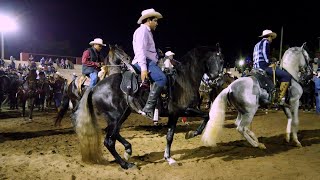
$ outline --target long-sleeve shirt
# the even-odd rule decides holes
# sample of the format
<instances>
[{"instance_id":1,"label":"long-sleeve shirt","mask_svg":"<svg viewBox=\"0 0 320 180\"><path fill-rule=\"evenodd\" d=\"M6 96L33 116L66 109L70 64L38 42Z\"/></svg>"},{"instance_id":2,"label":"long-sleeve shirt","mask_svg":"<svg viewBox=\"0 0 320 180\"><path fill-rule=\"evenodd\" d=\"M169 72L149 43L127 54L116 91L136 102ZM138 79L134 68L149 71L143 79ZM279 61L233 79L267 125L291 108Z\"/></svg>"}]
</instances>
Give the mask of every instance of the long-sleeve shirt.
<instances>
[{"instance_id":1,"label":"long-sleeve shirt","mask_svg":"<svg viewBox=\"0 0 320 180\"><path fill-rule=\"evenodd\" d=\"M100 62L94 62L89 59L91 59L89 50L85 50L83 53L82 58L82 64L87 66L90 67L98 67L99 63Z\"/></svg>"},{"instance_id":2,"label":"long-sleeve shirt","mask_svg":"<svg viewBox=\"0 0 320 180\"><path fill-rule=\"evenodd\" d=\"M314 78L315 86L315 93L319 93L317 94L320 95L319 92L320 94L320 77L316 77Z\"/></svg>"},{"instance_id":3,"label":"long-sleeve shirt","mask_svg":"<svg viewBox=\"0 0 320 180\"><path fill-rule=\"evenodd\" d=\"M270 64L269 56L270 50L270 44L267 38L263 38L262 40L255 45L253 54L254 68L259 68L263 69L267 68Z\"/></svg>"},{"instance_id":4,"label":"long-sleeve shirt","mask_svg":"<svg viewBox=\"0 0 320 180\"><path fill-rule=\"evenodd\" d=\"M136 29L133 36L133 41L132 41L134 53L135 55L132 64L134 64L138 63L141 68L141 71L146 71L147 69L147 64L146 59L149 59L156 62L158 61L158 58L153 37L151 30L147 25L141 24L139 28Z\"/></svg>"}]
</instances>

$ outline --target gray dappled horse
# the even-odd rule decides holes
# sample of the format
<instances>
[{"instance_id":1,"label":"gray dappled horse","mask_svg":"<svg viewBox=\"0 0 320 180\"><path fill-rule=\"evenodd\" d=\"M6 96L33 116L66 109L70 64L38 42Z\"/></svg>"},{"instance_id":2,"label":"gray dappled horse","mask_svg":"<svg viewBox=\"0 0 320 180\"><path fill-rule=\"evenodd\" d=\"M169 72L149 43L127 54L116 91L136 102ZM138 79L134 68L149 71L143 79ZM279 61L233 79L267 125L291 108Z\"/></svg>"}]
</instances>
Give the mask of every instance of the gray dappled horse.
<instances>
[{"instance_id":1,"label":"gray dappled horse","mask_svg":"<svg viewBox=\"0 0 320 180\"><path fill-rule=\"evenodd\" d=\"M235 124L239 133L243 135L246 140L254 147L258 147L264 149L266 148L264 144L260 143L254 133L249 128L255 114L259 107L260 103L268 99L270 95L260 87L259 82L253 77L241 77L232 83L218 95L218 97L214 100L209 113L210 119L207 124L202 137L202 142L207 146L215 146L219 134L222 130L225 117L225 113L227 102L233 105L238 112L238 115ZM304 73L312 73L310 66L308 64L309 56L303 46L301 47L293 47L286 50L282 58L283 64L283 68L292 75L291 85L288 91L289 103L291 107L283 107L283 108L288 120L286 132L286 141L289 142L292 134L295 145L300 147L301 145L297 136L299 121L298 113L299 105L299 100L303 92L301 85L299 83L299 78L298 74L300 70Z\"/></svg>"}]
</instances>

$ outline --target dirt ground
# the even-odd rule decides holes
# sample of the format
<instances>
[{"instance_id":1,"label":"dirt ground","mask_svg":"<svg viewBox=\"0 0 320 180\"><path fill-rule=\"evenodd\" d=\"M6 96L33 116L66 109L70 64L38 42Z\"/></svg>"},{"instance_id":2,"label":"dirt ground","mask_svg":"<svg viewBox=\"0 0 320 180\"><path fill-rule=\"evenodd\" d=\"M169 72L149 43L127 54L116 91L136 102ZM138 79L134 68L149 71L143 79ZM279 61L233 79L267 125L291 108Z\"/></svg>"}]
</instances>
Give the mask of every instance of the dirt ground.
<instances>
[{"instance_id":1,"label":"dirt ground","mask_svg":"<svg viewBox=\"0 0 320 180\"><path fill-rule=\"evenodd\" d=\"M148 120L133 113L124 124L121 133L132 145L133 155L130 161L137 165L138 169L126 170L121 169L107 149L103 146L103 151L107 164L87 164L81 161L77 136L73 130L69 116L64 118L62 128L53 127L54 112L47 113L35 112L34 121L29 124L14 111L0 112L0 179L26 179L30 180L39 179L145 179L253 179L319 179L320 173L320 118L313 112L299 112L300 122L299 138L303 147L299 148L284 142L284 135L286 127L286 117L282 111L271 111L267 114L260 110L253 119L252 128L259 140L265 144L268 149L264 150L251 147L234 128L233 124L235 117L234 113L228 113L220 143L215 147L204 147L200 140L201 136L186 140L185 133L198 127L200 120L196 118L188 118L189 125L179 122L172 146L172 155L179 164L171 167L163 158L164 149L166 144L166 136L167 129L164 125L156 127ZM116 147L121 156L124 151L123 146L117 142ZM104 121L100 119L101 130L107 125ZM166 118L162 118L161 123L166 123Z\"/></svg>"}]
</instances>

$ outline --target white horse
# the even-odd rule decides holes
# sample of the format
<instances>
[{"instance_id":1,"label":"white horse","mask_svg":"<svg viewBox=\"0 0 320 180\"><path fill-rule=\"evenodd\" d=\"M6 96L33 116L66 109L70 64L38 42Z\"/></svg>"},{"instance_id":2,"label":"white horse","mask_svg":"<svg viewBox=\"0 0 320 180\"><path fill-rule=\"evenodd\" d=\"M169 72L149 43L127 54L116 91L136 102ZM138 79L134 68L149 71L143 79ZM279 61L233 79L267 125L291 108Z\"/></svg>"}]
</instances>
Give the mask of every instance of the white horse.
<instances>
[{"instance_id":1,"label":"white horse","mask_svg":"<svg viewBox=\"0 0 320 180\"><path fill-rule=\"evenodd\" d=\"M219 133L222 131L225 118L225 114L227 102L230 102L238 112L238 115L235 124L239 133L243 135L246 140L254 147L258 147L262 149L266 148L264 144L260 143L254 133L250 129L250 125L255 114L261 102L268 99L270 95L266 91L261 88L257 79L252 76L250 77L243 77L236 80L219 94L212 104L209 115L210 117L202 137L202 142L207 146L215 146ZM291 86L288 91L290 108L286 107L283 108L288 120L286 132L286 141L289 142L291 133L296 146L301 147L301 143L299 141L297 136L299 121L298 114L299 100L303 92L301 85L298 83L299 71L302 70L302 73L312 73L308 62L309 60L309 55L301 45L301 47L293 47L286 50L282 58L283 64L283 68L292 75Z\"/></svg>"}]
</instances>

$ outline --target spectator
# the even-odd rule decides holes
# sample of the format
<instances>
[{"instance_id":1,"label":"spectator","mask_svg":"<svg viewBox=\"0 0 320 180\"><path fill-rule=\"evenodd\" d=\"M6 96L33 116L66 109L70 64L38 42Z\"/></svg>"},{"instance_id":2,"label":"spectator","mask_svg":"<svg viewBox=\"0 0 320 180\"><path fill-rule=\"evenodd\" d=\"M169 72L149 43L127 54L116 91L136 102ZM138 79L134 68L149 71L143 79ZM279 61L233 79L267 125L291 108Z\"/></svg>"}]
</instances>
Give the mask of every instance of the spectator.
<instances>
[{"instance_id":1,"label":"spectator","mask_svg":"<svg viewBox=\"0 0 320 180\"><path fill-rule=\"evenodd\" d=\"M316 114L319 115L320 115L320 69L318 69L317 74L318 75L314 78L315 86L315 90L316 106Z\"/></svg>"}]
</instances>

